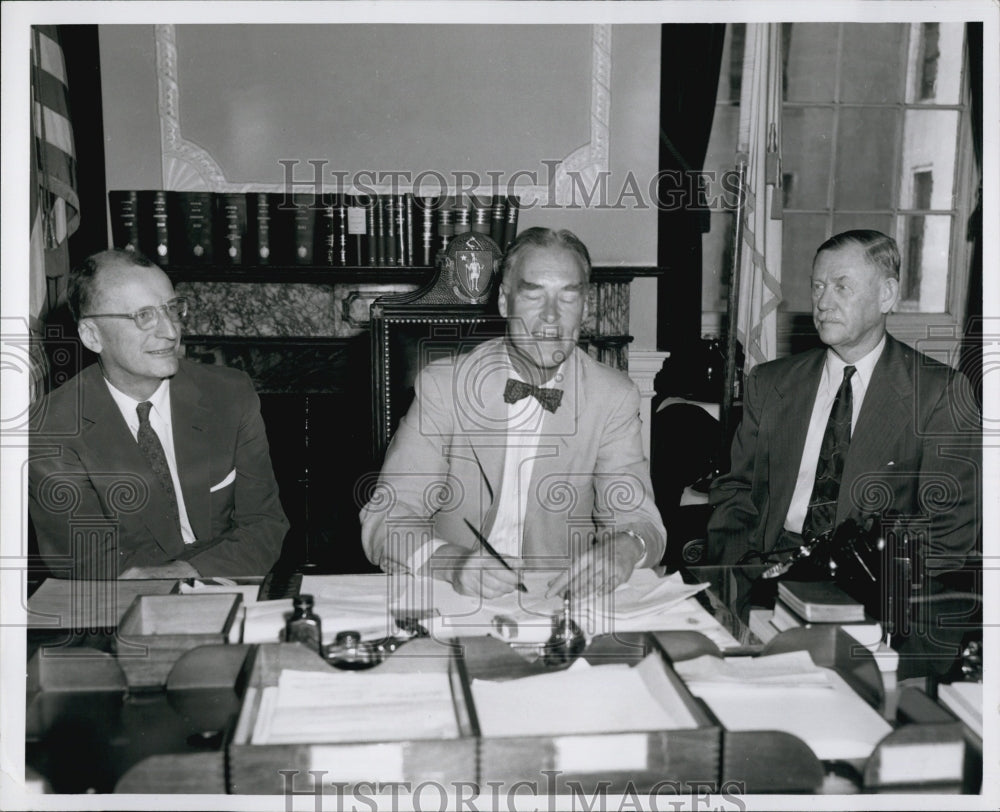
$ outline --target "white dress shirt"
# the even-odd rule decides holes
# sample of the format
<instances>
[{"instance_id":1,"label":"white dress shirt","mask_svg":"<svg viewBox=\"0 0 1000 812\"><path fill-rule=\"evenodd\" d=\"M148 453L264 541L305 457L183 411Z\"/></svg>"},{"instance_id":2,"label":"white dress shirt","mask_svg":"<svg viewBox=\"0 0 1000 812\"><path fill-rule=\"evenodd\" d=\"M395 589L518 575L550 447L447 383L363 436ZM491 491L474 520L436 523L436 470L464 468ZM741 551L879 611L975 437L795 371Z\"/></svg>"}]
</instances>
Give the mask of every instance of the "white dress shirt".
<instances>
[{"instance_id":1,"label":"white dress shirt","mask_svg":"<svg viewBox=\"0 0 1000 812\"><path fill-rule=\"evenodd\" d=\"M164 379L159 387L148 399L152 406L149 417L151 427L157 435L163 447L175 492L178 509L182 539L187 544L193 543L196 539L187 514L178 472L172 432L172 424L169 393L170 379ZM139 427L139 417L136 409L140 402L122 392L105 379L109 391L120 411L132 435L136 440Z\"/></svg>"},{"instance_id":2,"label":"white dress shirt","mask_svg":"<svg viewBox=\"0 0 1000 812\"><path fill-rule=\"evenodd\" d=\"M795 487L784 524L786 530L797 533L801 533L815 481L816 471L823 438L836 395L843 380L843 370L848 364L832 351L828 349L813 407ZM866 355L851 365L857 369L851 379L852 393L852 413L851 428L852 436L876 364L885 346L884 336L877 346Z\"/></svg>"}]
</instances>

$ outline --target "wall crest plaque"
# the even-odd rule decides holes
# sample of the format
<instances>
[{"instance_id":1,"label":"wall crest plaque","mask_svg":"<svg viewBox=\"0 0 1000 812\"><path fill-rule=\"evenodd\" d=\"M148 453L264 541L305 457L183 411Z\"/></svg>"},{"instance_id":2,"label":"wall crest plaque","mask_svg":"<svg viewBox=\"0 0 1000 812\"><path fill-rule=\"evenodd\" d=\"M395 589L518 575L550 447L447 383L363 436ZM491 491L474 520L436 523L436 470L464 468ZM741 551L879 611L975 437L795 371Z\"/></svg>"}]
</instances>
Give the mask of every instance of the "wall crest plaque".
<instances>
[{"instance_id":1,"label":"wall crest plaque","mask_svg":"<svg viewBox=\"0 0 1000 812\"><path fill-rule=\"evenodd\" d=\"M470 304L481 304L487 301L499 276L502 253L496 243L488 236L473 232L466 232L453 238L439 260L442 273L450 290L460 301Z\"/></svg>"}]
</instances>

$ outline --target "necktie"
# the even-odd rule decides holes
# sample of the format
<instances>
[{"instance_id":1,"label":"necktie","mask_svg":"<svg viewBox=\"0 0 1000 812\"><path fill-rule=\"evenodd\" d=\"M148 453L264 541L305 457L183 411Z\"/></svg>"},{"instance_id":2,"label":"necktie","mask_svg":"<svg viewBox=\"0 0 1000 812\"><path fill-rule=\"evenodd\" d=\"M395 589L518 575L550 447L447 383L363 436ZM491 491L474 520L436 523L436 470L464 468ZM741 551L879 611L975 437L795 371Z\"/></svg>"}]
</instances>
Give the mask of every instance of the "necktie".
<instances>
[{"instance_id":1,"label":"necktie","mask_svg":"<svg viewBox=\"0 0 1000 812\"><path fill-rule=\"evenodd\" d=\"M165 453L159 438L150 423L149 416L152 404L147 401L138 404L136 408L139 419L139 428L137 434L137 441L141 451L153 470L165 492L170 506L176 529L180 535L179 513L175 491Z\"/></svg>"},{"instance_id":2,"label":"necktie","mask_svg":"<svg viewBox=\"0 0 1000 812\"><path fill-rule=\"evenodd\" d=\"M530 395L537 399L544 409L554 413L560 404L563 394L563 390L555 388L542 388L514 379L508 379L504 393L504 402L509 403L514 403Z\"/></svg>"},{"instance_id":3,"label":"necktie","mask_svg":"<svg viewBox=\"0 0 1000 812\"><path fill-rule=\"evenodd\" d=\"M814 485L801 534L808 540L816 538L834 529L837 503L844 463L850 444L853 401L851 378L856 370L855 366L846 366L844 370L844 377L835 397L821 444Z\"/></svg>"}]
</instances>

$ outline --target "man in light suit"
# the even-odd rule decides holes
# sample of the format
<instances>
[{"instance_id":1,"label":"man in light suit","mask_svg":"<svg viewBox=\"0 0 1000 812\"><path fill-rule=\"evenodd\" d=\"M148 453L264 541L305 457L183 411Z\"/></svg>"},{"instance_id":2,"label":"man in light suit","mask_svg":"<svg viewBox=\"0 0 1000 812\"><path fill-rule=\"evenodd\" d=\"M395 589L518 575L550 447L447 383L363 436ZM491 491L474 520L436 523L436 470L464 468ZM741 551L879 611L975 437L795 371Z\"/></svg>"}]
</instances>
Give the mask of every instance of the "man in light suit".
<instances>
[{"instance_id":1,"label":"man in light suit","mask_svg":"<svg viewBox=\"0 0 1000 812\"><path fill-rule=\"evenodd\" d=\"M575 596L606 591L627 580L636 566L657 566L665 549L665 532L654 502L640 432L638 390L627 376L593 360L576 346L586 308L590 269L588 250L571 232L534 228L521 233L505 255L498 305L507 325L505 337L488 341L454 361L432 361L418 375L415 400L390 444L375 494L362 511L362 539L367 558L386 571L424 572L449 581L459 592L493 597L516 589L521 568L557 569L547 594L558 594L568 587ZM501 566L486 545L504 558L511 568Z\"/></svg>"},{"instance_id":2,"label":"man in light suit","mask_svg":"<svg viewBox=\"0 0 1000 812\"><path fill-rule=\"evenodd\" d=\"M860 524L875 513L888 525L899 520L921 529L924 547L916 552L931 577L925 588L932 592L941 588L978 548L981 510L980 452L981 436L974 398L965 376L897 341L886 333L886 319L898 300L900 256L894 240L878 231L858 230L836 235L819 247L812 268L813 320L826 349L818 349L757 366L748 377L742 422L732 443L730 472L714 482L710 498L714 509L709 521L706 555L709 562L734 565L747 583L759 575L767 562L780 561L802 545L804 532L817 535L822 509L828 509L827 522L834 528L851 517ZM820 505L817 471L829 417L842 385L850 390L850 431L834 504ZM922 639L897 637L893 642L902 651L947 646L946 633L934 629Z\"/></svg>"},{"instance_id":3,"label":"man in light suit","mask_svg":"<svg viewBox=\"0 0 1000 812\"><path fill-rule=\"evenodd\" d=\"M196 364L180 359L180 324L188 309L163 271L143 256L111 249L92 256L72 273L67 294L82 343L100 359L49 395L38 406L32 428L29 474L29 505L41 555L53 575L86 579L264 575L278 558L288 525L279 501L257 395L247 375L236 370Z\"/></svg>"}]
</instances>

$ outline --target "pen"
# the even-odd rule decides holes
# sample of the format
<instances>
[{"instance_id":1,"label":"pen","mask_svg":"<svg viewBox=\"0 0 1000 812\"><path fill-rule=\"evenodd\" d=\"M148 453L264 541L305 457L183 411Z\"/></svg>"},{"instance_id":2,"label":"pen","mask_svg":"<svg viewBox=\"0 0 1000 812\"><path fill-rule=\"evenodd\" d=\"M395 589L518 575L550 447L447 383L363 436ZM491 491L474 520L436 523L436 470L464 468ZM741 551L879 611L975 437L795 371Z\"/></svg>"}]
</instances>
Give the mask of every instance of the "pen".
<instances>
[{"instance_id":1,"label":"pen","mask_svg":"<svg viewBox=\"0 0 1000 812\"><path fill-rule=\"evenodd\" d=\"M463 520L472 531L482 546L491 556L501 563L502 566L511 572L516 572L512 566L506 561L496 549L492 547L480 531L475 528L467 518ZM517 589L523 593L527 593L527 588L519 578L517 584Z\"/></svg>"}]
</instances>

